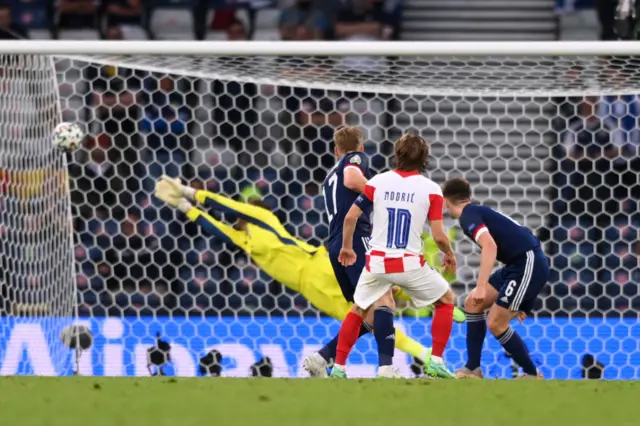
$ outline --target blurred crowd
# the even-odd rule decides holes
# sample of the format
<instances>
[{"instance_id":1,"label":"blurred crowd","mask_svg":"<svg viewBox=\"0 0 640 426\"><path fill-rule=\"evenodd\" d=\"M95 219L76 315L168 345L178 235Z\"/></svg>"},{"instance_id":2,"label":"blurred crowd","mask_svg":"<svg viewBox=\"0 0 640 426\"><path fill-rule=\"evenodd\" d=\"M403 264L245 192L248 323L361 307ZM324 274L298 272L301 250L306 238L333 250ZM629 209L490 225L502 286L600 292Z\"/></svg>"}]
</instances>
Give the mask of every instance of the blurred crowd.
<instances>
[{"instance_id":1,"label":"blurred crowd","mask_svg":"<svg viewBox=\"0 0 640 426\"><path fill-rule=\"evenodd\" d=\"M247 256L205 236L197 227L163 206L151 196L155 180L163 174L180 176L195 186L247 200L255 196L266 200L292 234L319 246L328 235L320 185L335 161L331 141L334 129L346 123L366 126L369 143L366 147L375 173L390 167L393 136L401 132L391 115L404 112L399 101L392 96L208 80L61 60L58 69L65 119L85 124L89 135L82 150L75 154L70 166L80 309L82 315L317 315L302 297L287 291L252 265ZM630 96L557 98L539 109L549 123L548 152L539 156L552 176L547 194L551 208L544 227L536 230L545 241L555 274L540 313L544 315L634 315L640 308L639 181L640 97ZM0 4L0 38L103 38L113 40L129 38L187 39L386 40L398 38L403 8L394 0L311 1L296 0L278 10L268 1L237 2L232 8L224 1L180 0L145 2L138 0L61 0L55 4L45 0L23 0ZM473 283L458 283L456 288L465 290Z\"/></svg>"},{"instance_id":2,"label":"blurred crowd","mask_svg":"<svg viewBox=\"0 0 640 426\"><path fill-rule=\"evenodd\" d=\"M114 39L113 29L118 28L121 32L118 37L138 39L219 39L238 40L261 39L307 40L390 40L399 36L402 12L399 0L331 0L320 2L313 0L294 0L282 2L275 0L242 0L231 2L223 0L67 0L17 0L0 4L0 27L4 29L0 35L4 38L43 38L66 39L88 38L93 39Z\"/></svg>"},{"instance_id":3,"label":"blurred crowd","mask_svg":"<svg viewBox=\"0 0 640 426\"><path fill-rule=\"evenodd\" d=\"M552 294L546 302L548 309L579 313L593 311L606 312L612 310L635 317L640 309L640 212L638 208L640 200L640 130L640 98L636 94L600 97L572 97L555 99L559 114L554 123L554 131L560 138L552 150L552 186L549 192L552 199L552 214L548 215L549 235L549 248L554 274Z\"/></svg>"}]
</instances>

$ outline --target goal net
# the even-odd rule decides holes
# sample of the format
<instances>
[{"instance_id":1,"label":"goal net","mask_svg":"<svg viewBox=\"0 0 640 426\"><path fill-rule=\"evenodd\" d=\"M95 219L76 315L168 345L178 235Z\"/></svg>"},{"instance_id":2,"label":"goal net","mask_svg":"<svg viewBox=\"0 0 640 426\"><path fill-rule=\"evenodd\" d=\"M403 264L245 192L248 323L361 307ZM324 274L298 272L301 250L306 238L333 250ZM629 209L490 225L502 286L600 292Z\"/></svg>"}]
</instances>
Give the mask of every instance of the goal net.
<instances>
[{"instance_id":1,"label":"goal net","mask_svg":"<svg viewBox=\"0 0 640 426\"><path fill-rule=\"evenodd\" d=\"M18 369L23 373L54 375L69 372L69 352L63 348L59 337L63 328L71 323L75 305L75 279L69 186L65 157L51 147L51 133L61 117L57 82L53 60L47 56L29 55L0 55L0 361L0 375L13 374ZM24 356L27 352L40 355L27 360Z\"/></svg>"},{"instance_id":2,"label":"goal net","mask_svg":"<svg viewBox=\"0 0 640 426\"><path fill-rule=\"evenodd\" d=\"M81 123L90 135L69 164L71 195L57 178L63 176L63 158L52 154L46 137L58 119L56 95L46 57L19 55L20 71L2 71L2 83L14 89L2 91L2 132L7 142L0 149L0 170L23 179L3 180L1 222L3 299L23 307L19 312L3 309L0 366L5 373L43 373L31 367L49 354L62 360L56 332L73 315L67 201L70 197L74 220L73 245L80 317L96 336L89 354L80 360L81 375L149 375L147 353L159 336L172 346L164 374L198 375L200 359L213 349L222 353L222 375L249 376L253 364L268 356L278 377L304 376L301 360L337 333L340 323L316 309L311 289L288 289L257 268L245 252L216 239L151 196L156 179L165 174L237 200L263 199L295 238L320 246L329 233L320 187L327 172L335 164L331 133L342 124L359 125L366 133L365 151L375 174L393 168L393 141L409 130L424 136L431 144L429 176L438 183L462 175L472 183L475 199L499 210L532 229L542 239L554 273L531 318L513 327L522 335L546 378L581 378L584 364L604 366L604 378L640 378L639 271L639 160L640 75L634 55L600 45L539 44L525 57L508 43L436 45L401 43L392 52L386 44L316 44L311 56L294 43L285 51L263 44L120 43L93 43L91 50L57 44L51 49L54 59L63 119ZM449 220L460 268L453 284L460 305L477 280L478 251ZM487 377L511 377L514 367L495 339L487 337L482 361ZM430 320L425 312L401 308L396 326L430 347ZM365 336L350 359L351 376L375 375L375 341ZM455 326L445 358L454 368L465 360L465 325ZM13 344L18 320L32 326L25 339L39 339L48 351ZM412 376L410 357L396 350L395 362L405 376ZM213 212L219 219L233 225L233 218ZM601 368L590 368L586 373L597 376Z\"/></svg>"}]
</instances>

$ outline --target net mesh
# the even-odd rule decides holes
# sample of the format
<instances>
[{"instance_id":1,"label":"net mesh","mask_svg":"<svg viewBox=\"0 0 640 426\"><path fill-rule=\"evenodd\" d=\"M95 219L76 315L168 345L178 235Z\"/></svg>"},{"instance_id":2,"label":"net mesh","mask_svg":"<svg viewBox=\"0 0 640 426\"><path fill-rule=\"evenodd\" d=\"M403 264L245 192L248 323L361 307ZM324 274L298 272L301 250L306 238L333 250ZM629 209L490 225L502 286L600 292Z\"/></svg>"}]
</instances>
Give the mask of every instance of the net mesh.
<instances>
[{"instance_id":1,"label":"net mesh","mask_svg":"<svg viewBox=\"0 0 640 426\"><path fill-rule=\"evenodd\" d=\"M387 94L461 96L528 96L558 94L567 95L604 94L608 95L636 93L640 75L639 67L640 59L634 57L554 56L479 56L415 57L383 58L374 56L340 57L274 57L252 56L219 57L203 56L96 56L75 58L93 63L113 64L134 69L191 77L263 84L271 84Z\"/></svg>"},{"instance_id":2,"label":"net mesh","mask_svg":"<svg viewBox=\"0 0 640 426\"><path fill-rule=\"evenodd\" d=\"M28 367L34 374L53 375L68 370L68 352L61 347L59 336L62 328L70 322L74 312L75 300L75 279L68 179L65 157L53 149L50 139L51 132L60 119L57 81L53 61L45 56L1 55L0 60L0 140L0 294L0 314L2 318L0 334L3 362L0 374L12 374L23 359L23 348L50 355L39 358Z\"/></svg>"},{"instance_id":3,"label":"net mesh","mask_svg":"<svg viewBox=\"0 0 640 426\"><path fill-rule=\"evenodd\" d=\"M82 360L82 374L148 375L146 349L155 343L156 332L172 344L171 361L164 374L197 375L199 358L214 348L223 354L224 375L248 375L252 364L267 355L272 361L275 376L304 376L300 360L337 332L339 324L318 310L318 292L286 288L253 265L245 252L214 239L151 197L155 180L163 174L180 177L196 186L241 200L256 196L265 200L292 235L317 246L325 243L328 232L319 185L335 162L331 142L334 129L341 124L359 125L366 133L365 149L375 174L393 167L393 141L405 131L415 131L431 141L430 177L437 182L460 175L472 182L476 199L514 217L542 238L553 269L552 281L540 298L535 318L516 326L548 378L579 378L585 354L605 365L605 378L638 378L639 255L638 119L640 112L636 59L583 57L365 58L75 56L55 59L64 119L85 124L90 136L70 164L80 313L97 336L91 355ZM451 221L460 268L453 286L461 302L476 282L479 253ZM494 339L488 337L483 358L487 377L509 377L513 367ZM372 376L375 371L375 342L365 337L350 360L352 376ZM426 345L430 345L429 318L410 318L405 311L396 325ZM461 366L465 359L464 327L456 327L446 357L453 367ZM394 363L409 377L410 358L398 351Z\"/></svg>"}]
</instances>

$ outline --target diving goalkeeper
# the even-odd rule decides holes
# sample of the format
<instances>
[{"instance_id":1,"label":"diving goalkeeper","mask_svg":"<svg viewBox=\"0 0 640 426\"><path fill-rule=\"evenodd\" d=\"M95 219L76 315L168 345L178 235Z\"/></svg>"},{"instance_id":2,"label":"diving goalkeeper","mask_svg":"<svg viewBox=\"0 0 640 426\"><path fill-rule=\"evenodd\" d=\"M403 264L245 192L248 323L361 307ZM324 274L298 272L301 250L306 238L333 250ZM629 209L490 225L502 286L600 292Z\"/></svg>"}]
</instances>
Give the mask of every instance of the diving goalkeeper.
<instances>
[{"instance_id":1,"label":"diving goalkeeper","mask_svg":"<svg viewBox=\"0 0 640 426\"><path fill-rule=\"evenodd\" d=\"M239 247L249 255L257 266L270 276L290 289L301 294L323 313L336 319L342 321L350 310L351 304L345 300L334 274L327 251L324 247L316 247L291 236L273 213L260 206L239 202L218 194L183 186L179 180L164 176L157 182L155 196L170 206L184 212L189 219L203 228L207 233ZM427 360L430 354L430 350L398 330L396 334L395 346L402 351L421 360ZM193 206L194 201L210 210L233 214L239 218L235 226L228 225L216 219L203 210ZM320 354L328 361L335 358L335 353Z\"/></svg>"}]
</instances>

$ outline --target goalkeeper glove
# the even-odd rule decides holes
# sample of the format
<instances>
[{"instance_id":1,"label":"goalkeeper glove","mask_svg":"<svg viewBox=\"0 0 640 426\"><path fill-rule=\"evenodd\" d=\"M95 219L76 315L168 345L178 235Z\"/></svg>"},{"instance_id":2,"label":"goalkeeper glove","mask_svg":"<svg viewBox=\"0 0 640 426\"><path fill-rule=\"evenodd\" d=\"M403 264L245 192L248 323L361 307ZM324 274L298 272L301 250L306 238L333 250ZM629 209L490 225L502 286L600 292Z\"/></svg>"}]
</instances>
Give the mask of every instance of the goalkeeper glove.
<instances>
[{"instance_id":1,"label":"goalkeeper glove","mask_svg":"<svg viewBox=\"0 0 640 426\"><path fill-rule=\"evenodd\" d=\"M170 179L164 179L164 177L156 183L155 196L162 201L171 207L176 208L185 213L192 208L191 203L182 197L182 191L176 191L176 186L169 183Z\"/></svg>"},{"instance_id":2,"label":"goalkeeper glove","mask_svg":"<svg viewBox=\"0 0 640 426\"><path fill-rule=\"evenodd\" d=\"M182 197L192 201L195 197L196 189L181 184L180 179L178 178L171 178L165 175L161 176L161 181L166 183L172 194L177 197Z\"/></svg>"}]
</instances>

